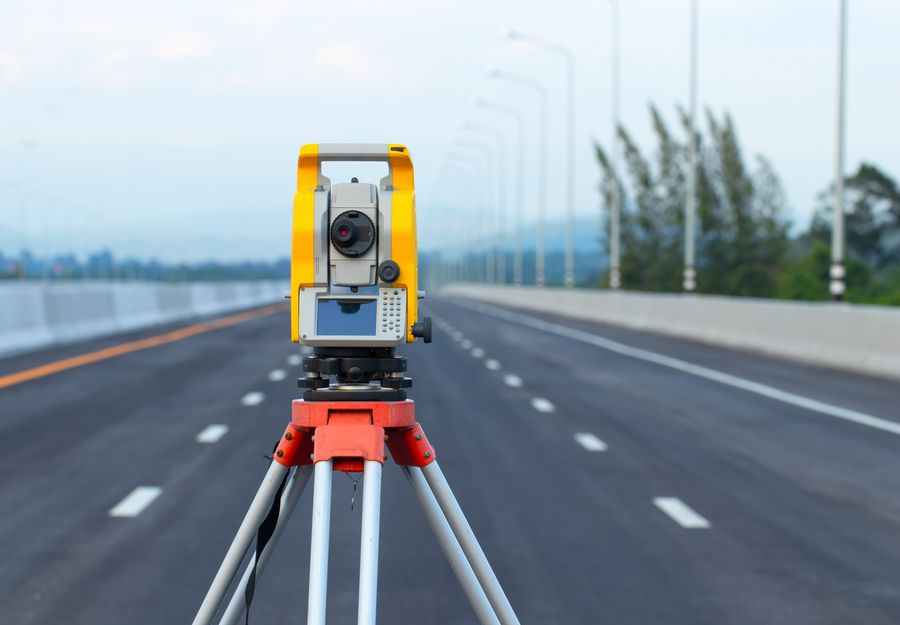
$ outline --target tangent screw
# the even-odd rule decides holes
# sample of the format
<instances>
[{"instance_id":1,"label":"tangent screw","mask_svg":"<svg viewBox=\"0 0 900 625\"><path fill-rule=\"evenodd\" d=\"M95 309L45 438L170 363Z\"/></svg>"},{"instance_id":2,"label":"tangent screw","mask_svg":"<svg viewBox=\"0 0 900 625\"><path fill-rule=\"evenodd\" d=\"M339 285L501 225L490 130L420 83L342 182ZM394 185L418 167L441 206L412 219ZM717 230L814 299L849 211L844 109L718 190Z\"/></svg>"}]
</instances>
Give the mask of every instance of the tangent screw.
<instances>
[{"instance_id":1,"label":"tangent screw","mask_svg":"<svg viewBox=\"0 0 900 625\"><path fill-rule=\"evenodd\" d=\"M291 433L290 432L286 432L288 433L285 433L284 438L287 440L292 440L293 437Z\"/></svg>"},{"instance_id":2,"label":"tangent screw","mask_svg":"<svg viewBox=\"0 0 900 625\"><path fill-rule=\"evenodd\" d=\"M426 451L424 455L425 458L430 458L432 455L430 451Z\"/></svg>"},{"instance_id":3,"label":"tangent screw","mask_svg":"<svg viewBox=\"0 0 900 625\"><path fill-rule=\"evenodd\" d=\"M279 457L283 457L284 455L284 454L283 450L279 449L278 451L277 449L276 455Z\"/></svg>"},{"instance_id":4,"label":"tangent screw","mask_svg":"<svg viewBox=\"0 0 900 625\"><path fill-rule=\"evenodd\" d=\"M419 433L418 432L415 436L415 440L420 441L422 440L422 435Z\"/></svg>"}]
</instances>

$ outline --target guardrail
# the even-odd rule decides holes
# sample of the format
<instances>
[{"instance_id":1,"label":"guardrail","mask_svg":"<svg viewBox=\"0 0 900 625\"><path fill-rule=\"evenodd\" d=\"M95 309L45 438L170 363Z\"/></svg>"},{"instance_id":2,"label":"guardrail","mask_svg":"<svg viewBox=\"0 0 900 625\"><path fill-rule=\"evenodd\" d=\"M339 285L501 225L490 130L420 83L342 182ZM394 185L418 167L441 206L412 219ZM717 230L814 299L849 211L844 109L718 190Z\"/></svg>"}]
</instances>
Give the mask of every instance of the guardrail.
<instances>
[{"instance_id":1,"label":"guardrail","mask_svg":"<svg viewBox=\"0 0 900 625\"><path fill-rule=\"evenodd\" d=\"M829 302L800 302L717 296L598 291L576 289L490 286L467 284L446 286L444 293L518 308L605 323L672 336L824 366L900 379L900 309Z\"/></svg>"},{"instance_id":2,"label":"guardrail","mask_svg":"<svg viewBox=\"0 0 900 625\"><path fill-rule=\"evenodd\" d=\"M270 281L175 283L171 284L140 282L73 282L48 283L26 282L0 283L0 355L35 349L48 345L87 339L203 315L216 314L273 302L281 299L287 287L287 282Z\"/></svg>"}]
</instances>

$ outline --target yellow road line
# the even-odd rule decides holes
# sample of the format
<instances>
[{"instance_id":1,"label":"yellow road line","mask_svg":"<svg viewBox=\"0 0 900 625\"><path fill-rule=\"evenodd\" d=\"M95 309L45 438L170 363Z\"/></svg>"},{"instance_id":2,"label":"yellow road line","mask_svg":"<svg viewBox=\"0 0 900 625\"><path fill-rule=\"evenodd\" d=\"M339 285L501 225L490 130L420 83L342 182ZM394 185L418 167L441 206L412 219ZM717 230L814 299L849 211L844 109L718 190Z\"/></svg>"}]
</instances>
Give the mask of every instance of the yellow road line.
<instances>
[{"instance_id":1,"label":"yellow road line","mask_svg":"<svg viewBox=\"0 0 900 625\"><path fill-rule=\"evenodd\" d=\"M236 325L246 321L271 315L286 311L285 304L276 304L189 326L165 333L116 345L95 351L63 359L0 377L0 389L40 378L74 368L177 341L207 332Z\"/></svg>"}]
</instances>

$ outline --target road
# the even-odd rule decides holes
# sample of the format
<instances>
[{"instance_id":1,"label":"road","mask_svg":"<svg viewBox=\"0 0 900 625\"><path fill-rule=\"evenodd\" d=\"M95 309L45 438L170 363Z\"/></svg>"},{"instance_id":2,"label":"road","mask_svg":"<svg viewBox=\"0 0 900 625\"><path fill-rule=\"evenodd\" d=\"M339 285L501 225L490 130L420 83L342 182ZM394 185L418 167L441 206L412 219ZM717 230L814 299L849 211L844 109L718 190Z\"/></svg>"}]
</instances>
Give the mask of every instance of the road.
<instances>
[{"instance_id":1,"label":"road","mask_svg":"<svg viewBox=\"0 0 900 625\"><path fill-rule=\"evenodd\" d=\"M438 299L425 305L436 320L434 344L406 347L419 419L435 445L444 470L524 624L894 624L900 621L900 436L878 425L900 423L900 384L605 326ZM0 624L148 624L189 623L268 464L265 458L288 421L301 352L288 341L288 316L280 312L0 388ZM379 612L380 622L455 625L476 622L399 469L387 467L383 492ZM305 622L311 496L307 492L259 586L250 623ZM331 545L329 623L355 623L360 507L351 510L352 480L336 474ZM0 360L0 376L167 330L159 329ZM869 425L790 400L799 398L874 419ZM748 390L701 373L705 370L755 384Z\"/></svg>"}]
</instances>

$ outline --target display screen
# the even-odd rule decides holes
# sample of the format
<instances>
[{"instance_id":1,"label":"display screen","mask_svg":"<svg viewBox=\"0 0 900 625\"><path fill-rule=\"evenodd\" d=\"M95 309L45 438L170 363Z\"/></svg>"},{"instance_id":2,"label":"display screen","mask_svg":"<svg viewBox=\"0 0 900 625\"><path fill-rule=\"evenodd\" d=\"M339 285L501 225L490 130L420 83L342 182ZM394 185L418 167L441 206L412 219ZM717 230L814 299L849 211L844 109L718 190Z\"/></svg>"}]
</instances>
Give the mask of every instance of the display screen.
<instances>
[{"instance_id":1,"label":"display screen","mask_svg":"<svg viewBox=\"0 0 900 625\"><path fill-rule=\"evenodd\" d=\"M372 336L376 335L377 309L377 300L358 300L317 299L316 334L322 336Z\"/></svg>"}]
</instances>

